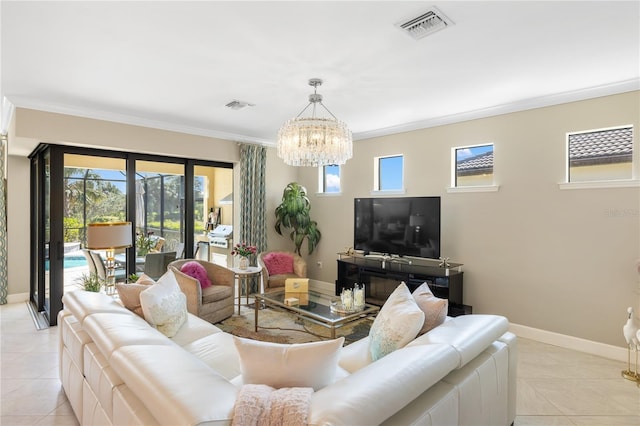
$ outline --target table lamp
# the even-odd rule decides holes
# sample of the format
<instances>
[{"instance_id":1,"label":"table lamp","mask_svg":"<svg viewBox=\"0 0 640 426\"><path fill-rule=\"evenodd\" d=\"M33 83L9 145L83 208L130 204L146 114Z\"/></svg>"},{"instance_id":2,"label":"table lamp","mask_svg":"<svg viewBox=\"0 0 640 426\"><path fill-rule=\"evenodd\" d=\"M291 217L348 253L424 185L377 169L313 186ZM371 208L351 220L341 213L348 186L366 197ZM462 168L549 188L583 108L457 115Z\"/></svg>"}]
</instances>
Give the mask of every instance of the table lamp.
<instances>
[{"instance_id":1,"label":"table lamp","mask_svg":"<svg viewBox=\"0 0 640 426\"><path fill-rule=\"evenodd\" d=\"M106 294L113 294L115 291L115 250L130 247L132 244L132 231L131 222L105 222L103 223L89 223L87 229L87 248L94 250L106 250L106 257L105 268L106 272L105 287Z\"/></svg>"}]
</instances>

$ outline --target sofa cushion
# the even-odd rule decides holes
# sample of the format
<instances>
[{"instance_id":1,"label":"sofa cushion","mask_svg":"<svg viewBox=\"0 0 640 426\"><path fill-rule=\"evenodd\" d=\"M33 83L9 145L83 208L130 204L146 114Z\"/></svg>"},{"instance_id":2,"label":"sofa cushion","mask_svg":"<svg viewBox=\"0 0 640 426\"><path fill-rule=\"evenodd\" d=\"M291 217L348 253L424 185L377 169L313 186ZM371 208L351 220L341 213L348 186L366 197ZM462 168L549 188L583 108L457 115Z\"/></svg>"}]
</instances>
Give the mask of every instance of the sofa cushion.
<instances>
[{"instance_id":1,"label":"sofa cushion","mask_svg":"<svg viewBox=\"0 0 640 426\"><path fill-rule=\"evenodd\" d=\"M424 312L425 316L424 322L419 334L420 335L425 333L440 325L445 321L448 309L448 300L439 298L434 295L426 282L425 282L416 289L412 294L419 308Z\"/></svg>"},{"instance_id":2,"label":"sofa cushion","mask_svg":"<svg viewBox=\"0 0 640 426\"><path fill-rule=\"evenodd\" d=\"M187 319L177 333L170 339L175 343L183 347L210 335L222 333L221 329L204 320L192 314L188 313L187 315Z\"/></svg>"},{"instance_id":3,"label":"sofa cushion","mask_svg":"<svg viewBox=\"0 0 640 426\"><path fill-rule=\"evenodd\" d=\"M205 288L211 287L212 283L208 276L205 268L199 263L195 261L191 261L184 263L180 269L181 272L198 280L202 289L207 289Z\"/></svg>"},{"instance_id":4,"label":"sofa cushion","mask_svg":"<svg viewBox=\"0 0 640 426\"><path fill-rule=\"evenodd\" d=\"M275 388L290 387L312 387L316 391L334 382L338 366L338 358L344 342L344 336L333 340L300 344L282 344L257 341L241 338L234 336L234 342L239 354L243 384L264 384Z\"/></svg>"},{"instance_id":5,"label":"sofa cushion","mask_svg":"<svg viewBox=\"0 0 640 426\"><path fill-rule=\"evenodd\" d=\"M217 373L230 380L241 374L239 356L233 341L233 335L220 331L197 340L182 347L187 351L191 353L210 367Z\"/></svg>"},{"instance_id":6,"label":"sofa cushion","mask_svg":"<svg viewBox=\"0 0 640 426\"><path fill-rule=\"evenodd\" d=\"M401 283L394 291L385 302L371 327L369 334L370 340L369 348L371 352L371 359L375 361L396 350L403 347L416 337L423 325L425 315L416 303L406 284Z\"/></svg>"},{"instance_id":7,"label":"sofa cushion","mask_svg":"<svg viewBox=\"0 0 640 426\"><path fill-rule=\"evenodd\" d=\"M270 275L293 274L294 270L293 265L293 256L289 254L285 253L277 252L273 252L265 255L262 259Z\"/></svg>"},{"instance_id":8,"label":"sofa cushion","mask_svg":"<svg viewBox=\"0 0 640 426\"><path fill-rule=\"evenodd\" d=\"M180 288L174 275L173 271L169 270L158 280L156 285L150 286L140 294L140 298L145 320L155 327L162 333L169 337L173 337L178 331L185 321L187 316L186 297Z\"/></svg>"}]
</instances>

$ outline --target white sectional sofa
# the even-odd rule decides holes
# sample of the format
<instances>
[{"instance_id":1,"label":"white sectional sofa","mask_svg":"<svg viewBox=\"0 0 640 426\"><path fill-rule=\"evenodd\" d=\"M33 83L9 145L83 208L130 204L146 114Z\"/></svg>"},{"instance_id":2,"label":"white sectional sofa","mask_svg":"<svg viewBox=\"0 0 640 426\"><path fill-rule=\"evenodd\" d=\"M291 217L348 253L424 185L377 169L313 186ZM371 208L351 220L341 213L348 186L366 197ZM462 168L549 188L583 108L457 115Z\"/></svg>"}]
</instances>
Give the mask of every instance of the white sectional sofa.
<instances>
[{"instance_id":1,"label":"white sectional sofa","mask_svg":"<svg viewBox=\"0 0 640 426\"><path fill-rule=\"evenodd\" d=\"M234 379L241 374L238 354L231 335L191 314L176 336L169 339L110 297L103 294L74 291L64 295L64 309L59 313L60 343L60 376L64 390L80 423L86 425L198 425L231 424L235 400L240 390ZM467 315L453 318L378 361L370 362L367 337L341 349L338 380L312 394L308 423L316 425L510 425L515 419L516 370L517 353L515 336L507 331L508 323L504 317L488 315Z\"/></svg>"}]
</instances>

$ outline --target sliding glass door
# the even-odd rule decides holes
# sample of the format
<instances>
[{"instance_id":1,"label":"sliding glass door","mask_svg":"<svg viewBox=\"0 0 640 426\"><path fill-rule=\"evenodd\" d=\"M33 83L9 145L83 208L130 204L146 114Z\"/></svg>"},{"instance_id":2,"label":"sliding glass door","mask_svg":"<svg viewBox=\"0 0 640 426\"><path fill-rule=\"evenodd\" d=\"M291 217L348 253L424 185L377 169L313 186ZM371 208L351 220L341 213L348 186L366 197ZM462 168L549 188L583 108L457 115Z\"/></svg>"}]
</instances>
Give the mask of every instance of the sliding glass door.
<instances>
[{"instance_id":1,"label":"sliding glass door","mask_svg":"<svg viewBox=\"0 0 640 426\"><path fill-rule=\"evenodd\" d=\"M124 281L131 273L152 272L157 277L166 270L166 258L193 257L197 235L203 236L207 208L220 208L216 201L232 192L232 164L220 163L53 145L41 145L31 154L31 202L32 244L30 297L37 310L44 313L50 325L56 325L57 314L62 308L62 293L80 288L78 278L91 273L89 259L85 257L87 224L95 222L132 221L136 234L133 247L116 252L117 276ZM221 210L221 219L231 222L233 216L230 204ZM152 255L156 269L151 272L148 255ZM157 257L164 257L158 270Z\"/></svg>"},{"instance_id":2,"label":"sliding glass door","mask_svg":"<svg viewBox=\"0 0 640 426\"><path fill-rule=\"evenodd\" d=\"M105 250L87 251L86 229L88 224L99 222L120 222L126 220L127 191L126 178L126 160L122 158L114 158L66 153L64 157L63 200L64 252L63 279L65 292L79 288L81 279L94 273L100 280L106 280L106 267L107 259ZM115 252L116 258L115 269L116 281L123 282L126 278L126 250L120 249Z\"/></svg>"},{"instance_id":3,"label":"sliding glass door","mask_svg":"<svg viewBox=\"0 0 640 426\"><path fill-rule=\"evenodd\" d=\"M134 226L136 230L136 267L138 272L144 272L152 277L164 271L164 265L177 258L182 257L184 253L185 231L185 164L154 161L135 160L135 186L136 190ZM160 265L158 270L155 265Z\"/></svg>"},{"instance_id":4,"label":"sliding glass door","mask_svg":"<svg viewBox=\"0 0 640 426\"><path fill-rule=\"evenodd\" d=\"M62 287L56 284L62 281L63 257L62 231L61 201L54 194L59 193L61 189L60 171L63 158L57 150L46 147L40 147L31 155L31 200L38 208L31 208L31 245L32 249L31 264L30 299L37 311L42 312L50 325L55 325L57 320L56 316L62 307Z\"/></svg>"}]
</instances>

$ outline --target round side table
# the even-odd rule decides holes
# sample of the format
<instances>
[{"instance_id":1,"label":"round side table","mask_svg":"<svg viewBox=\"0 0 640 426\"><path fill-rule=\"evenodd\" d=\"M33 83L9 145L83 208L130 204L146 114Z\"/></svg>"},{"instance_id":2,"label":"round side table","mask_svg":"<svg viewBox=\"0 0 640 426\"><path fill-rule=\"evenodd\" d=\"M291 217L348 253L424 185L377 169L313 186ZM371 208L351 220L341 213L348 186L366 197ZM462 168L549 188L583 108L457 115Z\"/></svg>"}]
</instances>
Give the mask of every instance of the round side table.
<instances>
[{"instance_id":1,"label":"round side table","mask_svg":"<svg viewBox=\"0 0 640 426\"><path fill-rule=\"evenodd\" d=\"M259 266L250 266L246 269L241 269L237 267L229 268L233 271L238 282L238 314L240 314L241 304L241 292L243 288L246 294L246 303L249 304L249 285L250 279L259 274L260 280L259 286L258 293L262 287L262 268Z\"/></svg>"}]
</instances>

